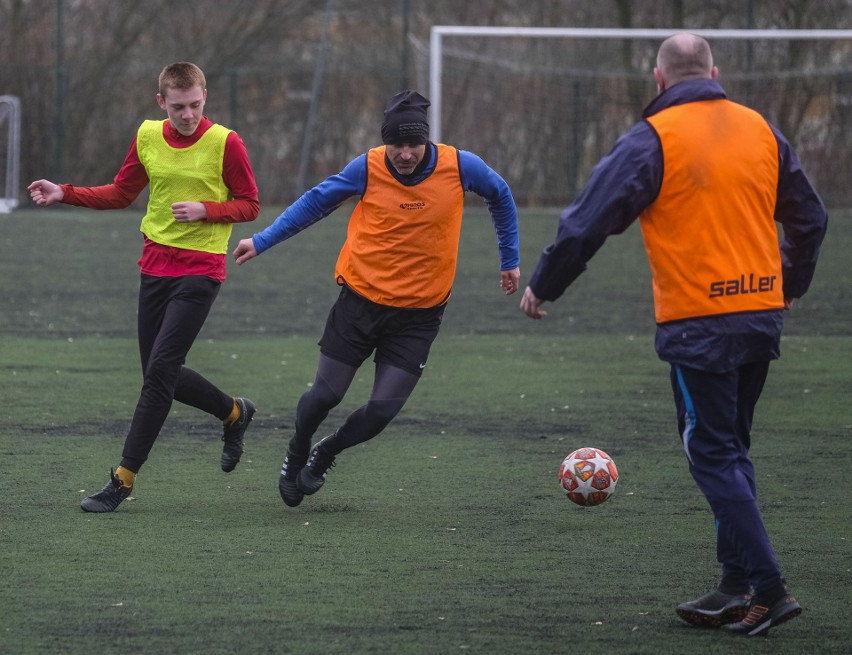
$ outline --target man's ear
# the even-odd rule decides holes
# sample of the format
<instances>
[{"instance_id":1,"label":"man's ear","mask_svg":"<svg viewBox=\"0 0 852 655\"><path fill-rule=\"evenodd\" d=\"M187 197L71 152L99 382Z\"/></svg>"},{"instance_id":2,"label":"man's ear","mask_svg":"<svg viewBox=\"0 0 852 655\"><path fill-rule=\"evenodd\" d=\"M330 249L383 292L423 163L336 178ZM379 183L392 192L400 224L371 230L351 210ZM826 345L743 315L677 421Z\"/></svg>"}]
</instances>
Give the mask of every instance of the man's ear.
<instances>
[{"instance_id":1,"label":"man's ear","mask_svg":"<svg viewBox=\"0 0 852 655\"><path fill-rule=\"evenodd\" d=\"M657 84L658 92L662 92L666 90L665 78L663 73L661 69L655 67L653 71L654 78Z\"/></svg>"}]
</instances>

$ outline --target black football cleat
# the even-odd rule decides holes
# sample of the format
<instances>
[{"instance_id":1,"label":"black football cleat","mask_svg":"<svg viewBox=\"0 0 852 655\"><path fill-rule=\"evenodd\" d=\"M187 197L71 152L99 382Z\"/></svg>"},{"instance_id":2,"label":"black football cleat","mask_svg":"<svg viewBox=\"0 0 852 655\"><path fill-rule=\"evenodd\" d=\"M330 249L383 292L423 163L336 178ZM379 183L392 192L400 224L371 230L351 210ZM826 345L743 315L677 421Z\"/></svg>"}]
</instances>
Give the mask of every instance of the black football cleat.
<instances>
[{"instance_id":1,"label":"black football cleat","mask_svg":"<svg viewBox=\"0 0 852 655\"><path fill-rule=\"evenodd\" d=\"M323 447L323 442L330 437L327 437L322 440L311 450L306 464L300 471L297 478L297 483L299 491L306 495L311 495L317 492L323 486L328 470L334 466L335 457L327 453Z\"/></svg>"},{"instance_id":2,"label":"black football cleat","mask_svg":"<svg viewBox=\"0 0 852 655\"><path fill-rule=\"evenodd\" d=\"M106 485L100 491L85 498L81 502L81 508L87 512L99 513L112 512L119 506L119 504L129 497L132 491L133 487L124 487L120 478L115 473L111 468L110 475L110 479Z\"/></svg>"},{"instance_id":3,"label":"black football cleat","mask_svg":"<svg viewBox=\"0 0 852 655\"><path fill-rule=\"evenodd\" d=\"M305 495L299 488L297 481L300 472L306 464L307 460L307 456L297 457L288 449L281 470L279 481L279 492L285 504L290 507L296 507L301 503Z\"/></svg>"},{"instance_id":4,"label":"black football cleat","mask_svg":"<svg viewBox=\"0 0 852 655\"><path fill-rule=\"evenodd\" d=\"M724 626L725 630L733 634L738 634L748 636L766 636L771 628L790 620L800 615L803 610L794 597L788 593L775 602L771 607L761 603L759 599L755 600L748 613L741 621Z\"/></svg>"},{"instance_id":5,"label":"black football cleat","mask_svg":"<svg viewBox=\"0 0 852 655\"><path fill-rule=\"evenodd\" d=\"M244 435L256 411L254 404L250 400L243 398L236 398L235 401L240 409L240 415L234 422L225 426L222 438L224 444L220 462L222 470L227 473L233 471L239 462L244 451Z\"/></svg>"},{"instance_id":6,"label":"black football cleat","mask_svg":"<svg viewBox=\"0 0 852 655\"><path fill-rule=\"evenodd\" d=\"M695 600L686 602L677 606L676 612L681 619L697 627L716 628L743 620L747 616L752 599L751 594L727 594L715 589Z\"/></svg>"}]
</instances>

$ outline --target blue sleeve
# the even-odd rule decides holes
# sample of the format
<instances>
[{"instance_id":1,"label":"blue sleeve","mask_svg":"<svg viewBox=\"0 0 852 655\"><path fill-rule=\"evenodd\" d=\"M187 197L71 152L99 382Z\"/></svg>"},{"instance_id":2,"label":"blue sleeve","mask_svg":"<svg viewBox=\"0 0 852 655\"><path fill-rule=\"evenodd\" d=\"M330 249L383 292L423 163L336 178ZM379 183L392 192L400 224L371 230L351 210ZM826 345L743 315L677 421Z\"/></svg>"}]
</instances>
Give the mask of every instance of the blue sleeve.
<instances>
[{"instance_id":1,"label":"blue sleeve","mask_svg":"<svg viewBox=\"0 0 852 655\"><path fill-rule=\"evenodd\" d=\"M492 169L479 157L471 152L458 150L459 166L462 185L465 191L472 191L484 199L489 210L496 233L501 262L501 271L511 270L518 267L520 262L517 208L509 186L501 176Z\"/></svg>"},{"instance_id":2,"label":"blue sleeve","mask_svg":"<svg viewBox=\"0 0 852 655\"><path fill-rule=\"evenodd\" d=\"M805 294L811 283L820 249L827 227L828 215L823 203L802 169L796 153L783 135L775 127L770 125L778 143L779 155L779 172L776 202L775 219L782 225L783 237L781 244L783 288L785 298L798 298Z\"/></svg>"},{"instance_id":3,"label":"blue sleeve","mask_svg":"<svg viewBox=\"0 0 852 655\"><path fill-rule=\"evenodd\" d=\"M321 183L305 193L282 213L276 219L270 226L252 237L256 252L260 254L280 242L290 238L330 214L347 199L355 195L363 195L366 184L366 153L353 160L339 173L329 177Z\"/></svg>"},{"instance_id":4,"label":"blue sleeve","mask_svg":"<svg viewBox=\"0 0 852 655\"><path fill-rule=\"evenodd\" d=\"M643 121L635 125L618 140L611 151L595 166L585 187L575 201L561 213L555 241L544 249L528 285L540 300L555 301L586 268L586 264L610 235L623 233L656 198L662 185L663 171L662 146L656 133L649 123Z\"/></svg>"}]
</instances>

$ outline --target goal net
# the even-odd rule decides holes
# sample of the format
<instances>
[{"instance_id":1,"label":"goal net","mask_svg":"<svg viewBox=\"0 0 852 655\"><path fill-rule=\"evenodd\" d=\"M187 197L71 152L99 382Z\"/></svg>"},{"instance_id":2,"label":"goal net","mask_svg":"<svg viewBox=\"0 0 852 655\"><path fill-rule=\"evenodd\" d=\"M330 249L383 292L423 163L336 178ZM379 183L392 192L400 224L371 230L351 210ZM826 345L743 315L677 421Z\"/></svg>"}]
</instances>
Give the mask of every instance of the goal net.
<instances>
[{"instance_id":1,"label":"goal net","mask_svg":"<svg viewBox=\"0 0 852 655\"><path fill-rule=\"evenodd\" d=\"M585 183L594 164L611 149L618 136L636 122L657 92L652 74L659 42L677 30L522 28L492 28L434 26L429 45L415 43L418 80L422 89L428 87L432 104L430 119L434 139L477 153L509 181L519 205L560 206L570 203ZM852 30L691 30L708 38L720 73L719 79L730 99L756 109L787 135L827 205L852 207L852 192L846 165L852 154Z\"/></svg>"},{"instance_id":2,"label":"goal net","mask_svg":"<svg viewBox=\"0 0 852 655\"><path fill-rule=\"evenodd\" d=\"M4 181L0 191L0 213L9 213L18 205L18 193L20 158L20 103L17 97L9 95L0 95L0 180Z\"/></svg>"}]
</instances>

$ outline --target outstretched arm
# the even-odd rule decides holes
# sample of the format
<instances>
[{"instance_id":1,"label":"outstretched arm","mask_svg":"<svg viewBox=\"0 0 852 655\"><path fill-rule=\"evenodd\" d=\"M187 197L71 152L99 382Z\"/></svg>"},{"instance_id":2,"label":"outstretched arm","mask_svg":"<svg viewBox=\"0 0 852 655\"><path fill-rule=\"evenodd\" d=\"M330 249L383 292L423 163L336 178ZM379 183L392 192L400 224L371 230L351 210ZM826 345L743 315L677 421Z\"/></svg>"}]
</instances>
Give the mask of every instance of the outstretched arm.
<instances>
[{"instance_id":1,"label":"outstretched arm","mask_svg":"<svg viewBox=\"0 0 852 655\"><path fill-rule=\"evenodd\" d=\"M331 213L345 200L354 195L363 195L366 183L366 156L362 155L348 164L341 173L330 177L304 194L276 218L272 225L248 239L244 239L239 242L233 253L236 262L241 265L280 242L290 238Z\"/></svg>"},{"instance_id":2,"label":"outstretched arm","mask_svg":"<svg viewBox=\"0 0 852 655\"><path fill-rule=\"evenodd\" d=\"M609 236L621 233L655 200L661 186L663 167L662 151L659 140L649 124L642 122L637 124L621 137L606 156L595 166L586 185L573 203L561 212L555 241L545 248L528 283L537 298L552 302L559 298L565 290L586 268L587 263Z\"/></svg>"},{"instance_id":3,"label":"outstretched arm","mask_svg":"<svg viewBox=\"0 0 852 655\"><path fill-rule=\"evenodd\" d=\"M99 210L112 209L122 209L128 207L148 184L147 174L138 157L135 137L128 150L121 168L111 184L91 187L77 187L70 184L55 184L46 180L37 180L28 187L33 201L40 206L45 207L57 202Z\"/></svg>"},{"instance_id":4,"label":"outstretched arm","mask_svg":"<svg viewBox=\"0 0 852 655\"><path fill-rule=\"evenodd\" d=\"M330 214L343 202L350 197L363 194L366 186L366 155L362 155L349 163L339 174L331 176L315 187L306 192L283 212L276 219L270 226L252 237L256 254L260 254L280 242L290 238Z\"/></svg>"}]
</instances>

